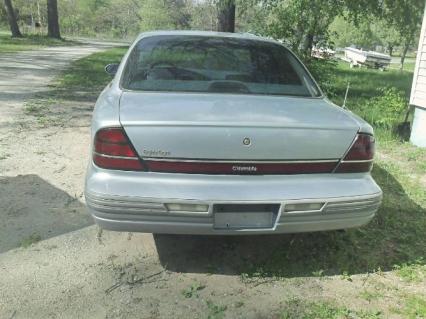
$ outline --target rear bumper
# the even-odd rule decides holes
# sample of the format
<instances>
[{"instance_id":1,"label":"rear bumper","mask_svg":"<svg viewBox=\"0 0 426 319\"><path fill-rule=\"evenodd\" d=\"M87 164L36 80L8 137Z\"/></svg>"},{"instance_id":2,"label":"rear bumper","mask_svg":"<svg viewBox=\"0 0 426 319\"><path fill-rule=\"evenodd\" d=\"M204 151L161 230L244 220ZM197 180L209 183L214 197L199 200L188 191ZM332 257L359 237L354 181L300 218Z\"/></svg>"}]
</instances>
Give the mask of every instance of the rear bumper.
<instances>
[{"instance_id":1,"label":"rear bumper","mask_svg":"<svg viewBox=\"0 0 426 319\"><path fill-rule=\"evenodd\" d=\"M95 220L102 228L119 231L146 232L151 233L223 235L284 233L307 232L349 228L362 226L371 220L381 203L382 192L369 174L331 174L276 176L230 176L208 175L170 174L139 172L108 171L90 165L87 176L85 196L88 209ZM257 228L219 229L215 227L215 217L214 208L216 204L259 204L279 204L279 209L270 228ZM208 211L203 213L177 212L169 212L164 204L168 203L183 203L208 205ZM286 212L284 208L286 204L296 204L298 203L323 203L321 210L306 212Z\"/></svg>"}]
</instances>

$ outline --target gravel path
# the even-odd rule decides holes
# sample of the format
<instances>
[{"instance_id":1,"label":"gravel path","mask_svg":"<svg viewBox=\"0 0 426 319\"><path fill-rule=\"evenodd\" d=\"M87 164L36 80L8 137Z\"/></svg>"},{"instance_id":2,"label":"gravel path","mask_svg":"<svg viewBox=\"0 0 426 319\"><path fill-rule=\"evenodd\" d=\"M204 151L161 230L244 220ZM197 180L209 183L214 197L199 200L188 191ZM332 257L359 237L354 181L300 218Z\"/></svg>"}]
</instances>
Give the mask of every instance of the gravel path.
<instances>
[{"instance_id":1,"label":"gravel path","mask_svg":"<svg viewBox=\"0 0 426 319\"><path fill-rule=\"evenodd\" d=\"M25 102L35 96L47 91L49 82L72 61L109 47L101 44L86 44L81 46L57 47L11 54L0 55L0 219L0 253L38 239L50 237L91 224L91 220L80 212L81 205L82 182L81 177L84 171L85 160L76 160L75 155L87 154L87 144L71 142L76 138L70 132L71 128L29 126L28 122L34 119L23 112ZM75 128L76 132L87 131L88 124L86 120L81 129ZM89 104L88 111L92 108Z\"/></svg>"},{"instance_id":2,"label":"gravel path","mask_svg":"<svg viewBox=\"0 0 426 319\"><path fill-rule=\"evenodd\" d=\"M0 127L2 134L4 128L12 124L21 111L23 103L30 97L47 89L47 85L59 71L68 65L71 61L85 56L103 49L105 46L99 44L89 45L82 46L62 47L55 47L31 51L25 51L13 54L0 54L0 101L1 105L0 114Z\"/></svg>"}]
</instances>

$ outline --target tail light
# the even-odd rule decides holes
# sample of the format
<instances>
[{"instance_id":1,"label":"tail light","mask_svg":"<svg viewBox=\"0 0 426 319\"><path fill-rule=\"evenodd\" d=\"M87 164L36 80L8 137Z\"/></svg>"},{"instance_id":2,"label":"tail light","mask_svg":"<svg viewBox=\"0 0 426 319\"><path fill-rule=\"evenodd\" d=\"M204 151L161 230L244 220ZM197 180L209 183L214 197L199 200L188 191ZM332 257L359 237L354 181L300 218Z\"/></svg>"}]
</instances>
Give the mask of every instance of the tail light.
<instances>
[{"instance_id":1,"label":"tail light","mask_svg":"<svg viewBox=\"0 0 426 319\"><path fill-rule=\"evenodd\" d=\"M336 169L336 173L348 173L367 172L371 170L373 164L373 160L375 151L375 140L373 136L366 134L358 134L355 140L350 149L344 158Z\"/></svg>"},{"instance_id":2,"label":"tail light","mask_svg":"<svg viewBox=\"0 0 426 319\"><path fill-rule=\"evenodd\" d=\"M98 131L95 136L94 143L93 161L97 166L108 169L127 170L145 170L138 156L122 128L116 128L105 128Z\"/></svg>"}]
</instances>

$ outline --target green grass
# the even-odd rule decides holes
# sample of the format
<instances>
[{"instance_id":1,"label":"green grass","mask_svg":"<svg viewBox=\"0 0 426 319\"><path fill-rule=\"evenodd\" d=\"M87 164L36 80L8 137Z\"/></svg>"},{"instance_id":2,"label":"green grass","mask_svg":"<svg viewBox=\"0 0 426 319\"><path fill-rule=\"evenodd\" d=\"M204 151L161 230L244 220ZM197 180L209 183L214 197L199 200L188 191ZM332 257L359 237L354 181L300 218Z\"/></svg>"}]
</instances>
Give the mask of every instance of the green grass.
<instances>
[{"instance_id":1,"label":"green grass","mask_svg":"<svg viewBox=\"0 0 426 319\"><path fill-rule=\"evenodd\" d=\"M218 305L209 300L207 300L206 303L208 309L207 318L210 319L222 319L225 317L225 313L227 309L227 306L225 305Z\"/></svg>"},{"instance_id":2,"label":"green grass","mask_svg":"<svg viewBox=\"0 0 426 319\"><path fill-rule=\"evenodd\" d=\"M351 69L347 63L343 62L339 62L337 65L336 74L336 81L335 85L338 89L337 93L342 94L340 100L343 100L347 82L351 83L351 87L348 101L350 105L359 99L371 98L377 95L376 87L386 87L388 86L395 87L403 91L408 95L410 93L413 73L409 71L402 71L392 69L382 72L375 69L357 68Z\"/></svg>"},{"instance_id":3,"label":"green grass","mask_svg":"<svg viewBox=\"0 0 426 319\"><path fill-rule=\"evenodd\" d=\"M391 311L399 315L404 318L411 319L415 319L426 318L426 296L416 295L406 295L400 297L404 301L404 305L402 308L398 308L394 307Z\"/></svg>"},{"instance_id":4,"label":"green grass","mask_svg":"<svg viewBox=\"0 0 426 319\"><path fill-rule=\"evenodd\" d=\"M346 318L369 319L375 319L384 318L380 312L362 311L355 311L344 307L340 307L327 302L307 302L300 299L291 299L285 303L281 312L279 318L284 319L341 319Z\"/></svg>"},{"instance_id":5,"label":"green grass","mask_svg":"<svg viewBox=\"0 0 426 319\"><path fill-rule=\"evenodd\" d=\"M405 62L404 65L403 70L406 71L413 72L415 67L415 62ZM391 70L399 70L400 68L400 64L392 64L390 67Z\"/></svg>"},{"instance_id":6,"label":"green grass","mask_svg":"<svg viewBox=\"0 0 426 319\"><path fill-rule=\"evenodd\" d=\"M383 298L383 295L381 291L379 290L363 290L359 295L359 297L368 301L369 302Z\"/></svg>"},{"instance_id":7,"label":"green grass","mask_svg":"<svg viewBox=\"0 0 426 319\"><path fill-rule=\"evenodd\" d=\"M182 291L182 295L186 298L199 297L199 293L198 292L204 289L206 286L198 282L194 282L192 285Z\"/></svg>"},{"instance_id":8,"label":"green grass","mask_svg":"<svg viewBox=\"0 0 426 319\"><path fill-rule=\"evenodd\" d=\"M74 41L64 40L59 40L46 37L48 36L34 35L25 35L21 38L13 38L8 34L0 33L0 54L7 53L12 53L20 51L30 50L37 49L45 47L76 45L78 43Z\"/></svg>"},{"instance_id":9,"label":"green grass","mask_svg":"<svg viewBox=\"0 0 426 319\"><path fill-rule=\"evenodd\" d=\"M426 318L426 299L425 297L415 296L411 296L406 299L406 304L402 314L404 314L410 319Z\"/></svg>"},{"instance_id":10,"label":"green grass","mask_svg":"<svg viewBox=\"0 0 426 319\"><path fill-rule=\"evenodd\" d=\"M70 66L59 75L52 84L49 85L49 90L38 94L33 98L26 102L24 106L24 114L32 116L34 120L31 124L39 127L56 126L62 126L66 125L67 118L65 113L61 112L54 112L57 106L71 103L93 103L96 99L100 92L112 78L105 72L104 68L108 63L119 63L127 48L112 48L104 52L96 53L81 59L72 62Z\"/></svg>"},{"instance_id":11,"label":"green grass","mask_svg":"<svg viewBox=\"0 0 426 319\"><path fill-rule=\"evenodd\" d=\"M111 76L106 73L104 69L107 64L112 63L119 63L128 48L126 47L120 47L107 50L107 51L96 53L84 58L73 62L69 68L62 75L55 86L58 89L85 90L92 90L98 92L112 79Z\"/></svg>"},{"instance_id":12,"label":"green grass","mask_svg":"<svg viewBox=\"0 0 426 319\"><path fill-rule=\"evenodd\" d=\"M390 114L393 118L385 118L386 122L382 125L375 125L376 135L380 140L402 140L404 136L398 136L398 124L402 123L406 114L413 75L413 71L400 71L395 69L391 69L384 72L373 69L358 68L350 69L348 64L344 62L338 62L335 68L329 74L330 82L326 82L324 89L333 102L339 105L343 104L346 88L349 82L350 88L346 105L348 109L365 119L374 123L374 119L381 119L387 115L382 112L387 110L385 106L389 101L399 106L399 111L395 114ZM385 96L383 90L387 88L392 88L395 92L399 92L402 100L395 97L395 94L391 96ZM383 104L382 108L372 106L380 104ZM322 78L320 82L325 82Z\"/></svg>"},{"instance_id":13,"label":"green grass","mask_svg":"<svg viewBox=\"0 0 426 319\"><path fill-rule=\"evenodd\" d=\"M426 278L426 266L422 256L421 258L420 256L419 260L415 261L414 262L410 264L404 263L401 265L395 265L395 269L397 274L404 280L408 282L421 282L425 280Z\"/></svg>"},{"instance_id":14,"label":"green grass","mask_svg":"<svg viewBox=\"0 0 426 319\"><path fill-rule=\"evenodd\" d=\"M26 248L27 248L33 244L38 242L42 239L40 235L36 233L34 233L29 236L30 237L24 238L21 242L21 247Z\"/></svg>"}]
</instances>

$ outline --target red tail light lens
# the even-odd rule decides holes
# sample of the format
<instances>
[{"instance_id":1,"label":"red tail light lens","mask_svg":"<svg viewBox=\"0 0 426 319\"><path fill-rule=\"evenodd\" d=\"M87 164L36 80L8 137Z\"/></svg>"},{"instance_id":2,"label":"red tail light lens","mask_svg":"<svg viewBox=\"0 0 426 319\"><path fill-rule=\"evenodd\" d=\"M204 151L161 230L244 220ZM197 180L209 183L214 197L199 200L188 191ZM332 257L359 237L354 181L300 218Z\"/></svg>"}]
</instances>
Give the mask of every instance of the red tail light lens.
<instances>
[{"instance_id":1,"label":"red tail light lens","mask_svg":"<svg viewBox=\"0 0 426 319\"><path fill-rule=\"evenodd\" d=\"M375 148L375 140L373 136L365 134L358 134L356 139L351 148L345 157L344 161L365 160L371 160L374 158Z\"/></svg>"},{"instance_id":2,"label":"red tail light lens","mask_svg":"<svg viewBox=\"0 0 426 319\"><path fill-rule=\"evenodd\" d=\"M338 173L346 173L367 172L371 170L373 164L373 160L375 151L375 140L373 136L366 134L358 134L351 148L335 171Z\"/></svg>"},{"instance_id":3,"label":"red tail light lens","mask_svg":"<svg viewBox=\"0 0 426 319\"><path fill-rule=\"evenodd\" d=\"M93 160L96 165L102 168L122 170L143 170L144 168L138 156L122 128L105 128L98 131L95 136L94 145Z\"/></svg>"}]
</instances>

